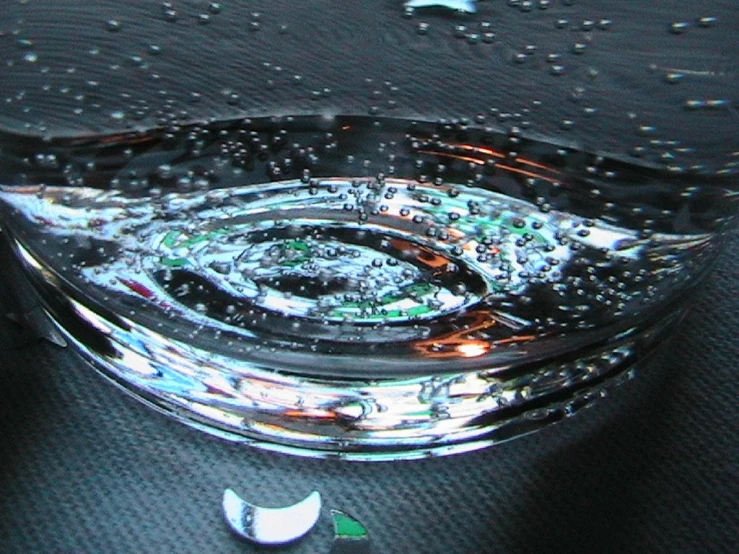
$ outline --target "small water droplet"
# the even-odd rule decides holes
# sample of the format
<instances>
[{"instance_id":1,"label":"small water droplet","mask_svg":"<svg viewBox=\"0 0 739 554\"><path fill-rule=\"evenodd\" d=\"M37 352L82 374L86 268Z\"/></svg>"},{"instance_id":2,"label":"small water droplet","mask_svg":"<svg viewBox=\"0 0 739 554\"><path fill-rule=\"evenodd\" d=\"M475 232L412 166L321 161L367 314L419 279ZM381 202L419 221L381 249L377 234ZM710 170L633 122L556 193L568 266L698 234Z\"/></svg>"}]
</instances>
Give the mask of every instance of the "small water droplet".
<instances>
[{"instance_id":1,"label":"small water droplet","mask_svg":"<svg viewBox=\"0 0 739 554\"><path fill-rule=\"evenodd\" d=\"M119 32L122 28L122 23L118 20L114 19L110 19L106 21L105 28L110 32Z\"/></svg>"},{"instance_id":2,"label":"small water droplet","mask_svg":"<svg viewBox=\"0 0 739 554\"><path fill-rule=\"evenodd\" d=\"M669 72L665 74L664 78L665 82L669 83L670 84L676 84L680 82L684 77L685 76L681 73L673 72Z\"/></svg>"},{"instance_id":3,"label":"small water droplet","mask_svg":"<svg viewBox=\"0 0 739 554\"><path fill-rule=\"evenodd\" d=\"M581 24L581 29L584 31L588 32L593 30L595 26L595 20L591 20L587 19L589 20L584 20Z\"/></svg>"},{"instance_id":4,"label":"small water droplet","mask_svg":"<svg viewBox=\"0 0 739 554\"><path fill-rule=\"evenodd\" d=\"M555 64L550 67L550 72L552 75L559 76L563 75L565 71L565 66L560 64Z\"/></svg>"},{"instance_id":5,"label":"small water droplet","mask_svg":"<svg viewBox=\"0 0 739 554\"><path fill-rule=\"evenodd\" d=\"M530 0L522 0L519 6L519 10L526 13L531 11L533 7L533 2Z\"/></svg>"},{"instance_id":6,"label":"small water droplet","mask_svg":"<svg viewBox=\"0 0 739 554\"><path fill-rule=\"evenodd\" d=\"M569 119L562 119L564 120L560 121L560 125L559 125L562 130L570 130L573 128L575 124L573 120Z\"/></svg>"},{"instance_id":7,"label":"small water droplet","mask_svg":"<svg viewBox=\"0 0 739 554\"><path fill-rule=\"evenodd\" d=\"M690 27L690 23L686 22L674 22L669 26L669 31L674 34L682 34L686 32Z\"/></svg>"}]
</instances>

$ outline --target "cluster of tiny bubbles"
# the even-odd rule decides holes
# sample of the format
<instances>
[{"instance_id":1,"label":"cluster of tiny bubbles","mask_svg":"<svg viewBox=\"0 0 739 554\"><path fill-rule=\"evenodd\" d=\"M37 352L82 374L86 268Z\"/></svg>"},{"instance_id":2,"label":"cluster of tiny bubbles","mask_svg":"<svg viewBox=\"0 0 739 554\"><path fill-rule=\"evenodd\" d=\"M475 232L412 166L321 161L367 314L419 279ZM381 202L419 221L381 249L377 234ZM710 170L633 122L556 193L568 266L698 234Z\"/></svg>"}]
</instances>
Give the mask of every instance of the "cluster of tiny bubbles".
<instances>
[{"instance_id":1,"label":"cluster of tiny bubbles","mask_svg":"<svg viewBox=\"0 0 739 554\"><path fill-rule=\"evenodd\" d=\"M249 27L248 27L250 31L255 32L260 30L260 23L262 18L261 13L257 12L252 12L250 15Z\"/></svg>"},{"instance_id":2,"label":"cluster of tiny bubbles","mask_svg":"<svg viewBox=\"0 0 739 554\"><path fill-rule=\"evenodd\" d=\"M161 3L161 11L163 16L165 20L171 22L175 22L178 18L178 13L174 6L174 2L166 1Z\"/></svg>"},{"instance_id":3,"label":"cluster of tiny bubbles","mask_svg":"<svg viewBox=\"0 0 739 554\"><path fill-rule=\"evenodd\" d=\"M497 38L490 21L481 21L470 25L467 20L475 10L469 7L466 3L453 0L446 1L430 2L425 6L415 5L403 5L403 18L412 19L419 13L425 13L428 7L428 13L432 14L440 8L446 8L445 16L464 20L464 23L452 23L451 34L456 38L466 40L467 44L474 45L479 43L492 44ZM431 29L431 25L426 21L422 21L415 24L415 32L422 36L427 35Z\"/></svg>"},{"instance_id":4,"label":"cluster of tiny bubbles","mask_svg":"<svg viewBox=\"0 0 739 554\"><path fill-rule=\"evenodd\" d=\"M23 52L23 60L30 63L34 63L38 61L38 54L33 49L35 45L34 41L29 39L19 39L15 42Z\"/></svg>"},{"instance_id":5,"label":"cluster of tiny bubbles","mask_svg":"<svg viewBox=\"0 0 739 554\"><path fill-rule=\"evenodd\" d=\"M715 26L718 21L718 17L708 16L698 18L696 21L676 21L671 23L668 28L669 32L676 35L682 35L692 28L696 27L701 28L709 28Z\"/></svg>"},{"instance_id":6,"label":"cluster of tiny bubbles","mask_svg":"<svg viewBox=\"0 0 739 554\"><path fill-rule=\"evenodd\" d=\"M692 28L709 28L714 26L718 22L718 17L707 16L698 18L696 21L682 21L674 22L669 25L669 32L676 35L682 35ZM684 108L690 110L699 110L703 109L712 110L721 109L729 106L730 102L723 99L687 99L684 104ZM664 74L664 82L674 85L686 80L686 74L679 71L667 70ZM650 69L657 69L656 66L650 66Z\"/></svg>"},{"instance_id":7,"label":"cluster of tiny bubbles","mask_svg":"<svg viewBox=\"0 0 739 554\"><path fill-rule=\"evenodd\" d=\"M397 106L397 102L394 98L399 91L399 87L389 80L385 80L379 83L371 78L365 78L364 82L367 93L367 99L370 104L368 108L368 114L373 116L381 113L383 109L390 110L394 110Z\"/></svg>"}]
</instances>

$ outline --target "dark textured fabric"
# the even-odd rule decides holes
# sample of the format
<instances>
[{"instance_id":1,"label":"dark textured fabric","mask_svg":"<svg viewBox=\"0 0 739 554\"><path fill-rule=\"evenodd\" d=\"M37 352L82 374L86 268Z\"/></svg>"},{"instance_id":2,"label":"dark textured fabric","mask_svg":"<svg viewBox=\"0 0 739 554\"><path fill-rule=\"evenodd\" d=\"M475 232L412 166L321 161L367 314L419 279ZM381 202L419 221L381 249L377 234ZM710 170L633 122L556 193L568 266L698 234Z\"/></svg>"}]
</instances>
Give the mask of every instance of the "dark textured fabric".
<instances>
[{"instance_id":1,"label":"dark textured fabric","mask_svg":"<svg viewBox=\"0 0 739 554\"><path fill-rule=\"evenodd\" d=\"M275 506L291 504L317 488L323 495L325 507L345 510L360 519L370 530L375 553L682 552L733 552L739 538L736 515L739 504L739 455L737 444L739 341L739 284L736 261L739 256L739 236L735 235L719 266L703 290L692 313L661 352L644 365L639 378L614 390L611 396L576 417L538 433L477 453L417 462L369 464L301 459L263 452L211 438L145 408L80 362L72 352L33 342L5 319L0 330L0 551L10 553L259 552L230 534L220 514L220 496L229 485L254 502ZM328 552L332 534L326 513L312 535L284 552ZM6 310L13 300L3 285L2 305Z\"/></svg>"}]
</instances>

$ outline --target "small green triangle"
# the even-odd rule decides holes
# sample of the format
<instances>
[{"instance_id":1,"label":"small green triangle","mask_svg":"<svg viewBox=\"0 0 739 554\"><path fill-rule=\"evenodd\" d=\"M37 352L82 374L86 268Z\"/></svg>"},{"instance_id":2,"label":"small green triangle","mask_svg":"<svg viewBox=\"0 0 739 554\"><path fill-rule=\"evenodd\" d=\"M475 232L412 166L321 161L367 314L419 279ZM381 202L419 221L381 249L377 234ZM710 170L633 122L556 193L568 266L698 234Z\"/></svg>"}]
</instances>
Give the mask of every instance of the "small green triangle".
<instances>
[{"instance_id":1,"label":"small green triangle","mask_svg":"<svg viewBox=\"0 0 739 554\"><path fill-rule=\"evenodd\" d=\"M342 538L359 539L367 537L367 531L363 525L360 522L344 513L337 510L332 510L332 515L334 526L336 536Z\"/></svg>"}]
</instances>

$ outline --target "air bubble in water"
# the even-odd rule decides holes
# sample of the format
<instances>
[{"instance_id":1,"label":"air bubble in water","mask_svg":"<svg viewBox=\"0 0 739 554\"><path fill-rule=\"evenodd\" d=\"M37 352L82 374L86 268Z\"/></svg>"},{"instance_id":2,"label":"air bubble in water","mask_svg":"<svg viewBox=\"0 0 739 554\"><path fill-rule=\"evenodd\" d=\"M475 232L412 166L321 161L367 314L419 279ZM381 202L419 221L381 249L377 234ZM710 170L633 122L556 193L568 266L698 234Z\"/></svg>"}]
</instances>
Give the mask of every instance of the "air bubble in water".
<instances>
[{"instance_id":1,"label":"air bubble in water","mask_svg":"<svg viewBox=\"0 0 739 554\"><path fill-rule=\"evenodd\" d=\"M106 30L110 31L111 32L119 32L122 28L123 27L121 22L115 19L109 19L108 21L107 19L105 26Z\"/></svg>"}]
</instances>

